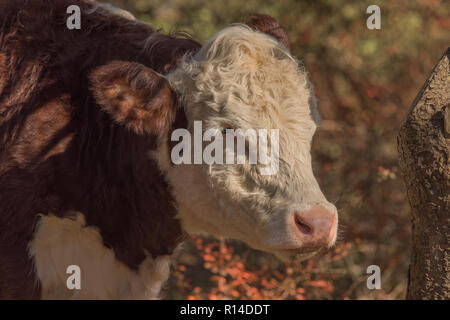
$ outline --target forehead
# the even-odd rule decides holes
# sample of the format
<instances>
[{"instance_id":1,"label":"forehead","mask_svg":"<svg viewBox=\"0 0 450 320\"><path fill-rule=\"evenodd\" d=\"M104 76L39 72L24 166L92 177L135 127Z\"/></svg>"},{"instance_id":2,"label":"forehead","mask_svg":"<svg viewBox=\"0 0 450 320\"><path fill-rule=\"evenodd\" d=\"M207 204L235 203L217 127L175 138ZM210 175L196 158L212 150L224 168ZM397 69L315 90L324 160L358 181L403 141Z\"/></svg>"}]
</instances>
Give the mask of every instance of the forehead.
<instances>
[{"instance_id":1,"label":"forehead","mask_svg":"<svg viewBox=\"0 0 450 320\"><path fill-rule=\"evenodd\" d=\"M293 131L304 131L304 134L312 135L319 121L314 93L306 73L295 58L272 38L267 35L240 25L226 28L211 38L194 58L201 66L201 83L204 88L210 87L209 92L214 103L208 102L205 107L208 111L204 116L222 117L233 125L256 128L278 128L288 132Z\"/></svg>"}]
</instances>

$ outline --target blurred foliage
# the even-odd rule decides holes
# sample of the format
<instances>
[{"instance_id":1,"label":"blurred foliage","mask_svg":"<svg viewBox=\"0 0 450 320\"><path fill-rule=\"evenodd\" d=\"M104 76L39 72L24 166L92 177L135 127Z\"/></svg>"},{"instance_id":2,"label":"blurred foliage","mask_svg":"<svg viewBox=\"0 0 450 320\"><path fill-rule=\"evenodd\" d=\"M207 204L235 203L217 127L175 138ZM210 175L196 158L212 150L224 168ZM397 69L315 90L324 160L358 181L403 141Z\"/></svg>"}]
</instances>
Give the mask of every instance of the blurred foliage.
<instances>
[{"instance_id":1,"label":"blurred foliage","mask_svg":"<svg viewBox=\"0 0 450 320\"><path fill-rule=\"evenodd\" d=\"M340 214L341 232L340 240L334 249L297 266L286 266L267 254L254 251L238 242L196 237L187 247L181 256L166 290L167 298L271 299L401 299L405 297L409 259L410 227L409 209L397 162L396 135L400 124L413 100L435 64L450 43L450 1L430 0L367 1L323 0L239 0L217 1L193 0L115 0L115 4L134 13L138 18L166 32L185 30L201 43L229 23L242 22L252 13L265 13L276 17L289 33L293 53L302 59L314 84L319 101L319 109L323 119L313 143L313 158L316 175L328 199L335 202ZM368 290L366 286L366 268L373 264L380 265L382 272L382 290ZM367 30L366 25L366 7L375 3L381 7L381 30Z\"/></svg>"}]
</instances>

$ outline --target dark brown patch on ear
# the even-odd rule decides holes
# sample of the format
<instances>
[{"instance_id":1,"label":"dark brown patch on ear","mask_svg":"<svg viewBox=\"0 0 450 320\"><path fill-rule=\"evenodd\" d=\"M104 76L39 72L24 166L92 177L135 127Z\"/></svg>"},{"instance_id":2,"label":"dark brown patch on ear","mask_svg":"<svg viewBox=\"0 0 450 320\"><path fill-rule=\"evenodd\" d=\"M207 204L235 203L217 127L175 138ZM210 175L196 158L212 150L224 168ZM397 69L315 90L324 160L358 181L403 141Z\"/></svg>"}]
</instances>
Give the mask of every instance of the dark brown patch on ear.
<instances>
[{"instance_id":1,"label":"dark brown patch on ear","mask_svg":"<svg viewBox=\"0 0 450 320\"><path fill-rule=\"evenodd\" d=\"M255 14L250 16L246 23L249 26L254 29L272 36L276 39L290 51L290 44L288 36L286 31L279 23L276 19L268 15L262 14Z\"/></svg>"},{"instance_id":2,"label":"dark brown patch on ear","mask_svg":"<svg viewBox=\"0 0 450 320\"><path fill-rule=\"evenodd\" d=\"M106 65L100 67L93 71L90 76L91 84L91 89L97 102L104 111L111 115L116 122L125 126L140 134L147 133L158 135L168 131L175 118L177 101L175 93L170 86L169 82L161 75L139 63L131 62L114 61Z\"/></svg>"}]
</instances>

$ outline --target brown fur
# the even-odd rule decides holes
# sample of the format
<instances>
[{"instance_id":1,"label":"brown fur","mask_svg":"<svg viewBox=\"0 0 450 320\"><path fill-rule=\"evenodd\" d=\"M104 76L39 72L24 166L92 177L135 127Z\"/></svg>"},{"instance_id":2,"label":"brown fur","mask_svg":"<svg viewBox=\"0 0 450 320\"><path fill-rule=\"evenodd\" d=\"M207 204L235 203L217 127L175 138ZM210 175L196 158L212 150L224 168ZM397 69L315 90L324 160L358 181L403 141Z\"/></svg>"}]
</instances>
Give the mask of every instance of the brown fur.
<instances>
[{"instance_id":1,"label":"brown fur","mask_svg":"<svg viewBox=\"0 0 450 320\"><path fill-rule=\"evenodd\" d=\"M128 62L115 61L107 65L97 68L91 75L92 90L97 101L103 110L110 114L116 122L124 125L138 133L151 133L157 135L168 131L169 127L173 123L176 112L177 101L176 96L166 79L152 70L140 64Z\"/></svg>"},{"instance_id":2,"label":"brown fur","mask_svg":"<svg viewBox=\"0 0 450 320\"><path fill-rule=\"evenodd\" d=\"M99 227L105 245L114 249L117 259L135 269L144 258L144 249L155 256L171 253L183 236L169 190L156 164L146 157L148 150L154 148L158 133L168 129L176 115L175 98L157 72L163 74L174 68L183 54L196 51L200 45L189 39L159 34L147 25L128 20L99 11L82 15L82 29L71 31L65 27L66 9L69 5L78 4L84 13L91 8L90 4L76 0L29 1L21 0L0 0L0 298L39 298L40 290L27 250L37 220L36 213L52 213L62 216L71 209L85 213L87 224ZM103 103L102 92L110 76L126 79L138 92L142 105L137 114L127 113L127 117L109 116L116 106ZM103 66L114 60L129 61L113 71L114 64L98 69L91 77L101 108L97 106L89 87L89 74L98 67Z\"/></svg>"},{"instance_id":3,"label":"brown fur","mask_svg":"<svg viewBox=\"0 0 450 320\"><path fill-rule=\"evenodd\" d=\"M246 23L248 25L254 29L272 36L288 49L290 49L290 44L289 39L287 33L284 28L282 28L277 20L270 16L262 14L255 14L250 16Z\"/></svg>"}]
</instances>

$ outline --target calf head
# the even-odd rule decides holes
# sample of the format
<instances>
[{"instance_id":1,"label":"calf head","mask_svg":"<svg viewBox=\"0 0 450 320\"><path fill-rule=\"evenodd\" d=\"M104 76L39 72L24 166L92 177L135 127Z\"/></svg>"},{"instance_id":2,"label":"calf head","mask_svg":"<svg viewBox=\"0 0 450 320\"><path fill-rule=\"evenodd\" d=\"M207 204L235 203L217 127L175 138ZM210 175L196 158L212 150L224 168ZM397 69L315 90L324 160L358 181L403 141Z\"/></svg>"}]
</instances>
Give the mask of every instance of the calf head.
<instances>
[{"instance_id":1,"label":"calf head","mask_svg":"<svg viewBox=\"0 0 450 320\"><path fill-rule=\"evenodd\" d=\"M311 256L320 249L332 246L336 239L337 217L336 208L326 200L313 174L310 151L312 138L319 121L314 93L306 73L289 51L289 43L286 33L273 18L261 15L252 17L246 25L233 25L222 30L209 39L195 55L184 57L177 68L164 77L141 65L117 62L113 67L104 66L94 74L94 92L98 102L115 119L141 134L156 134L159 138L158 149L149 153L158 163L172 189L183 228L190 233L204 233L241 240L255 248L273 253L284 260L301 259ZM275 150L276 167L267 174L267 164L202 162L198 163L175 163L173 156L173 124L176 112L186 118L185 131L191 138L187 152L195 152L195 129L200 120L202 133L217 132L209 141L224 138L230 129L275 131L276 135L268 135L266 139L270 150ZM223 143L223 154L238 157ZM244 143L249 146L250 135ZM206 146L203 139L201 150ZM250 158L250 151L244 158Z\"/></svg>"}]
</instances>

